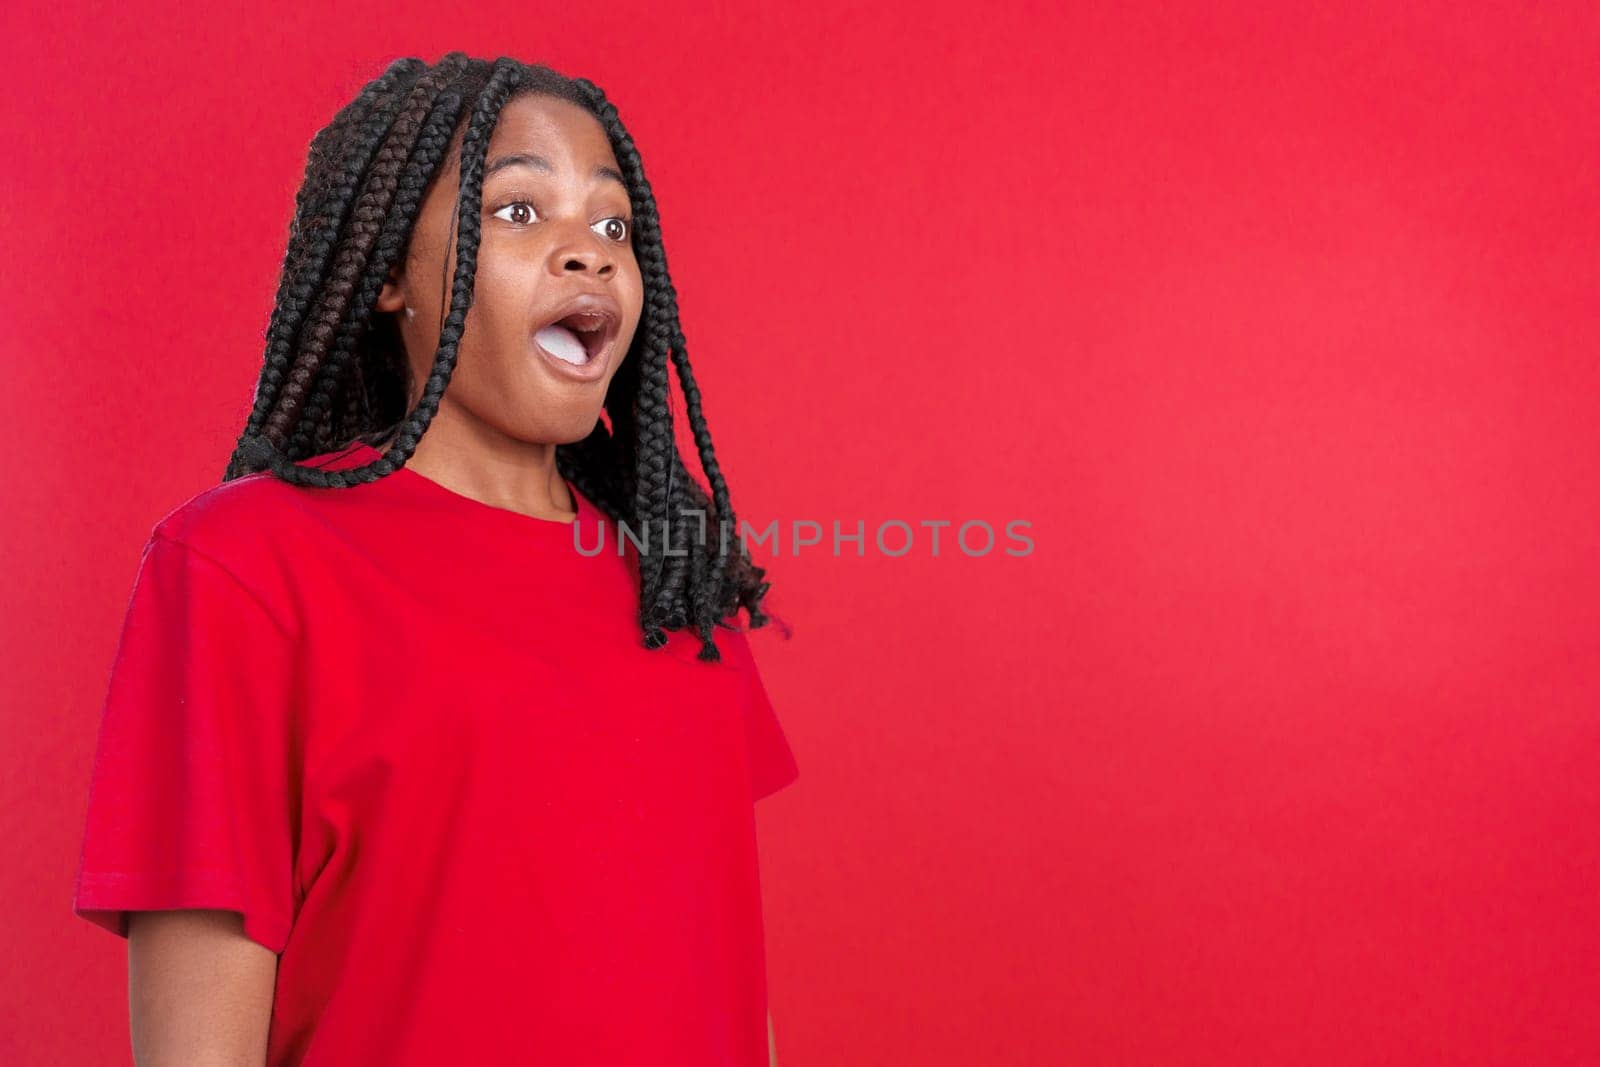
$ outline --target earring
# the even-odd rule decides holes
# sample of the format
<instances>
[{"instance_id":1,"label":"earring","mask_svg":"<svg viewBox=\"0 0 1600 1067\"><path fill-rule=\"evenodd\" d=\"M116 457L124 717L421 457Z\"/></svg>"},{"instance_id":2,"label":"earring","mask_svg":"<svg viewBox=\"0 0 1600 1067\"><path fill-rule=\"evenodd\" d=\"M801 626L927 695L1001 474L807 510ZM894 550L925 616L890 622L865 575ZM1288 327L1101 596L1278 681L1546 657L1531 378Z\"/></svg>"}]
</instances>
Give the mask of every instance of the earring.
<instances>
[{"instance_id":1,"label":"earring","mask_svg":"<svg viewBox=\"0 0 1600 1067\"><path fill-rule=\"evenodd\" d=\"M415 310L406 305L405 310L406 317L409 319L414 319L415 315Z\"/></svg>"}]
</instances>

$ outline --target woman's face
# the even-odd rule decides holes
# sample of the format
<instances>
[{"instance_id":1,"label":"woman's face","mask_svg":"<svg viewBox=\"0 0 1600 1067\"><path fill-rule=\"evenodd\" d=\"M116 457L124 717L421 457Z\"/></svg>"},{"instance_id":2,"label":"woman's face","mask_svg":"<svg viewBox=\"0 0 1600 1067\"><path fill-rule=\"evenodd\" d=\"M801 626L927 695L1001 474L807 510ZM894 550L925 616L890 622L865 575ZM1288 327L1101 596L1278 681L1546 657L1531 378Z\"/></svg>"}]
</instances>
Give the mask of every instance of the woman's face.
<instances>
[{"instance_id":1,"label":"woman's face","mask_svg":"<svg viewBox=\"0 0 1600 1067\"><path fill-rule=\"evenodd\" d=\"M469 432L490 429L521 441L560 444L584 439L598 421L608 384L628 351L643 307L643 283L632 245L632 208L610 144L599 122L578 104L537 94L507 101L491 137L486 157L474 301L467 314L455 369L433 424L462 420L483 424L460 428ZM412 404L419 398L434 361L456 264L454 252L459 166L451 161L427 192L401 269L393 270L376 303L379 311L395 312L413 375ZM612 317L592 336L543 330L581 296L610 311ZM457 154L464 131L456 132Z\"/></svg>"}]
</instances>

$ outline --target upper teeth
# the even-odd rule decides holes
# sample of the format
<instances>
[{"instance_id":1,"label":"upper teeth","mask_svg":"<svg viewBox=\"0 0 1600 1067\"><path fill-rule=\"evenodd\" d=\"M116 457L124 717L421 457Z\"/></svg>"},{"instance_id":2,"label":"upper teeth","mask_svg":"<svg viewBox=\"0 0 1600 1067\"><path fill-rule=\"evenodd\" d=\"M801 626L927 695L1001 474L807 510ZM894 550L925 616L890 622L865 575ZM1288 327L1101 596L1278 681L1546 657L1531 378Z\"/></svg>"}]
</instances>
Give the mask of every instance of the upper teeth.
<instances>
[{"instance_id":1,"label":"upper teeth","mask_svg":"<svg viewBox=\"0 0 1600 1067\"><path fill-rule=\"evenodd\" d=\"M596 313L571 316L560 323L577 332L594 332L603 328L607 321L605 316Z\"/></svg>"}]
</instances>

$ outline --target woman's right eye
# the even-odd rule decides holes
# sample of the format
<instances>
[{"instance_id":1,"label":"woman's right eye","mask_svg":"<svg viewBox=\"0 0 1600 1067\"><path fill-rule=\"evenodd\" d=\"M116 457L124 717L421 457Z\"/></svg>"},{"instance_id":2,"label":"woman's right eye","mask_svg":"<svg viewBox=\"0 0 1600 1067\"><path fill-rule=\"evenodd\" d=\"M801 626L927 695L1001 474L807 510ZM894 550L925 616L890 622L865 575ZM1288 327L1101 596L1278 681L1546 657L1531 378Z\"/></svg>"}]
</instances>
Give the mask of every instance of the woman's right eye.
<instances>
[{"instance_id":1,"label":"woman's right eye","mask_svg":"<svg viewBox=\"0 0 1600 1067\"><path fill-rule=\"evenodd\" d=\"M503 213L516 209L521 209L523 213L523 218L509 218L505 220L523 225L531 221L532 205L528 202L518 200L507 204L495 212L493 217L503 217Z\"/></svg>"}]
</instances>

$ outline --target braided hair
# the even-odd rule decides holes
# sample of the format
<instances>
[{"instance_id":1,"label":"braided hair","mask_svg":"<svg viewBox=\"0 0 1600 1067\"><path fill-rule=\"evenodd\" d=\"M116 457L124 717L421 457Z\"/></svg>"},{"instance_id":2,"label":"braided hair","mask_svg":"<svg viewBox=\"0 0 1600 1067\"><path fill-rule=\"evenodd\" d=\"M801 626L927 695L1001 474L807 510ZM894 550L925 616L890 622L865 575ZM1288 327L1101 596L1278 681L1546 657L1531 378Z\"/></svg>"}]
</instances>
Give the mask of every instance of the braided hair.
<instances>
[{"instance_id":1,"label":"braided hair","mask_svg":"<svg viewBox=\"0 0 1600 1067\"><path fill-rule=\"evenodd\" d=\"M644 309L629 351L607 388L602 418L585 440L556 446L557 471L608 516L635 529L666 531L668 545L686 547L685 552L640 554L639 622L645 648L661 648L669 631L693 626L701 641L700 660L719 660L713 629L743 606L754 629L767 623L760 604L770 585L748 556L715 454L689 360L661 237L659 215L638 152L616 109L594 83L505 57L489 62L452 51L431 67L415 57L396 60L312 138L266 338L265 357L248 420L223 475L224 482L262 470L295 485L340 489L379 480L404 466L430 423L451 378L474 287L481 222L482 175L488 143L504 104L521 95L544 94L577 103L600 121L624 175L636 223L633 240L644 288ZM441 169L462 119L456 272L432 370L413 410L411 368L392 315L372 313L385 279L406 250L426 192ZM677 373L710 496L689 476L674 441L668 359ZM378 460L341 471L302 466L297 462L358 443L390 443Z\"/></svg>"}]
</instances>

